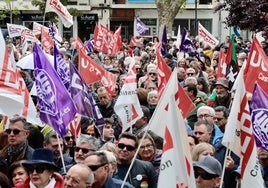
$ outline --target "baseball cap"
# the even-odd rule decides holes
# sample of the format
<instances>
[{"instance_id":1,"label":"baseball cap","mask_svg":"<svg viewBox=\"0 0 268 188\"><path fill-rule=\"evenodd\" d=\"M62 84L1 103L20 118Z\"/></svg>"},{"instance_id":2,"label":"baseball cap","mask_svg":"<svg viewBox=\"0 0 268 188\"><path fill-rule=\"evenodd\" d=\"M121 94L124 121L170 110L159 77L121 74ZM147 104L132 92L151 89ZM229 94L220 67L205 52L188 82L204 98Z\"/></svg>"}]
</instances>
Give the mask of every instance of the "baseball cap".
<instances>
[{"instance_id":1,"label":"baseball cap","mask_svg":"<svg viewBox=\"0 0 268 188\"><path fill-rule=\"evenodd\" d=\"M207 173L220 176L222 175L222 169L221 165L219 161L213 157L209 156L205 156L201 157L198 161L193 162L193 167L196 168L197 168L197 167L202 169L206 171Z\"/></svg>"}]
</instances>

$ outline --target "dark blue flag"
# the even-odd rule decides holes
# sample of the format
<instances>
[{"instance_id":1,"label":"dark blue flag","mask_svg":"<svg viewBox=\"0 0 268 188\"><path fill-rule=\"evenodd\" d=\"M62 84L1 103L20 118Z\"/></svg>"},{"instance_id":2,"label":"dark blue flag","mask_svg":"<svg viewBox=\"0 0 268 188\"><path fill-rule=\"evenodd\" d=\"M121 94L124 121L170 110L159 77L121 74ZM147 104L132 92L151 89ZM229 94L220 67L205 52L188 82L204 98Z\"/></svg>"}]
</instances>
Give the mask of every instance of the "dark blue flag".
<instances>
[{"instance_id":1,"label":"dark blue flag","mask_svg":"<svg viewBox=\"0 0 268 188\"><path fill-rule=\"evenodd\" d=\"M56 72L52 66L47 59L44 53L39 45L35 44L33 49L34 61L34 72L36 85L37 97L38 102L40 109L40 119L45 123L53 127L56 132L62 137L65 136L68 124L74 119L76 112L75 106L67 90Z\"/></svg>"}]
</instances>

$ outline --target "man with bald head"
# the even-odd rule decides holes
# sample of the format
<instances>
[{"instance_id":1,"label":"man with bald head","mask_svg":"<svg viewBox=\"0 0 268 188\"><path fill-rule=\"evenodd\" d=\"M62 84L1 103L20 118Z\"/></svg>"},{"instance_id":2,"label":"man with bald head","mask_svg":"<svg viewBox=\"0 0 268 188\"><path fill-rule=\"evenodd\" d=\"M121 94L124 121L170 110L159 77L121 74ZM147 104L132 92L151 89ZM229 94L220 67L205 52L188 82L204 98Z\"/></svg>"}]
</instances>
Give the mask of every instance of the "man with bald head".
<instances>
[{"instance_id":1,"label":"man with bald head","mask_svg":"<svg viewBox=\"0 0 268 188\"><path fill-rule=\"evenodd\" d=\"M69 169L69 170L65 177L64 186L64 188L91 188L94 181L94 175L92 171L89 167L84 164L77 164L73 166Z\"/></svg>"}]
</instances>

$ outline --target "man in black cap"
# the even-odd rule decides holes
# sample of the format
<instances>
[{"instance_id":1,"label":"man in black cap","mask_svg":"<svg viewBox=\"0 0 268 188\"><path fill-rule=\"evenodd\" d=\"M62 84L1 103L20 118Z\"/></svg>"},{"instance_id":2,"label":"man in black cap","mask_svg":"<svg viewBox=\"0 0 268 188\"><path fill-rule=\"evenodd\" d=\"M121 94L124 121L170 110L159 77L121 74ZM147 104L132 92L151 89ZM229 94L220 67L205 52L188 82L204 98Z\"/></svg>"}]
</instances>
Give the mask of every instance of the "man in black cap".
<instances>
[{"instance_id":1,"label":"man in black cap","mask_svg":"<svg viewBox=\"0 0 268 188\"><path fill-rule=\"evenodd\" d=\"M196 182L196 187L199 188L215 188L220 186L221 179L222 173L222 169L221 165L219 161L213 157L209 156L205 156L198 159L200 160L193 163L194 171Z\"/></svg>"}]
</instances>

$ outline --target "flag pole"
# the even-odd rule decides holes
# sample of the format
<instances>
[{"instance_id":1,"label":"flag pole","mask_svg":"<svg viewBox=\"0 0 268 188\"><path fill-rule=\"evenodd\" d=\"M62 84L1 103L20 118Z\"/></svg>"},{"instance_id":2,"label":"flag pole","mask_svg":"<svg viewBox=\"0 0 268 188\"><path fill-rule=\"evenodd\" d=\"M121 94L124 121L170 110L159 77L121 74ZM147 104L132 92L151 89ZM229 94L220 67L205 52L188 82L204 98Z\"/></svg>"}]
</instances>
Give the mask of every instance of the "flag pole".
<instances>
[{"instance_id":1,"label":"flag pole","mask_svg":"<svg viewBox=\"0 0 268 188\"><path fill-rule=\"evenodd\" d=\"M230 155L229 143L228 142L228 147L225 149L227 149L225 153L224 164L222 168L222 174L220 183L220 187L218 188L222 188L223 186L223 181L225 172L226 160L227 156L231 156Z\"/></svg>"},{"instance_id":2,"label":"flag pole","mask_svg":"<svg viewBox=\"0 0 268 188\"><path fill-rule=\"evenodd\" d=\"M59 136L57 132L56 134L57 138L58 146L60 153L62 163L63 167L63 173L66 174L66 168L63 157L62 149L60 143Z\"/></svg>"}]
</instances>

